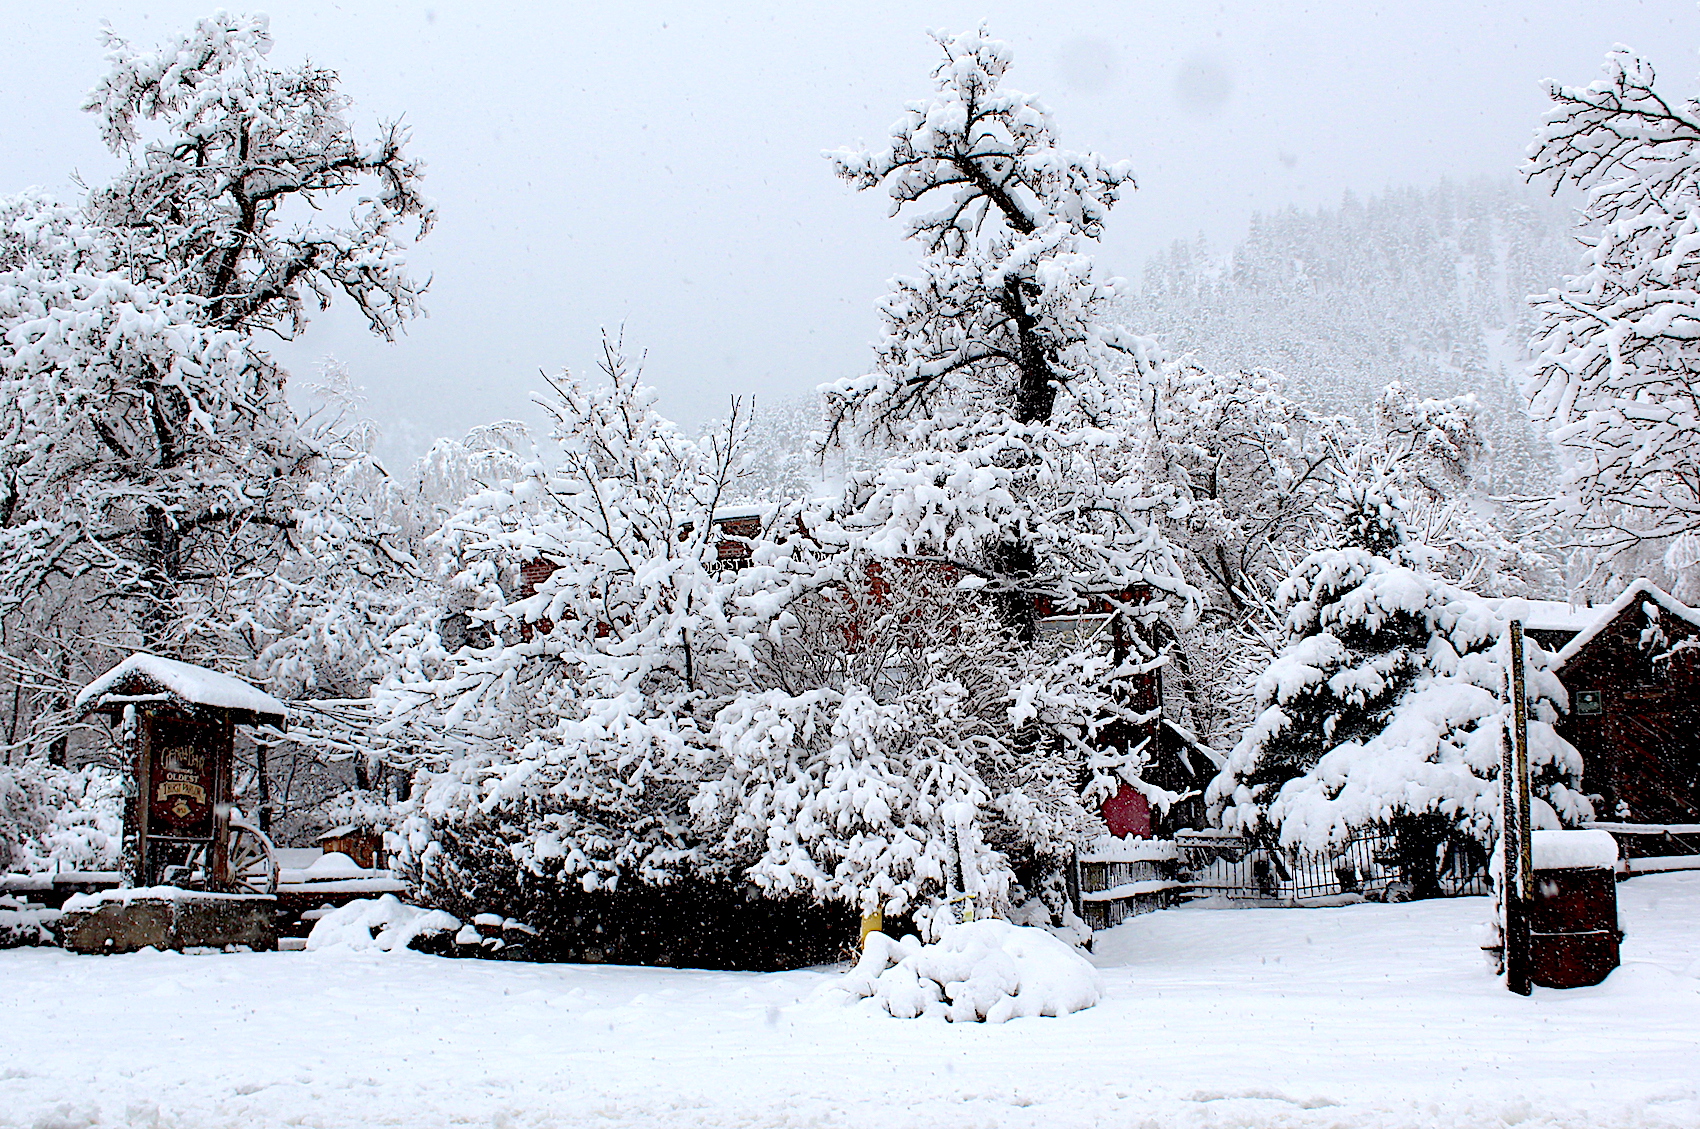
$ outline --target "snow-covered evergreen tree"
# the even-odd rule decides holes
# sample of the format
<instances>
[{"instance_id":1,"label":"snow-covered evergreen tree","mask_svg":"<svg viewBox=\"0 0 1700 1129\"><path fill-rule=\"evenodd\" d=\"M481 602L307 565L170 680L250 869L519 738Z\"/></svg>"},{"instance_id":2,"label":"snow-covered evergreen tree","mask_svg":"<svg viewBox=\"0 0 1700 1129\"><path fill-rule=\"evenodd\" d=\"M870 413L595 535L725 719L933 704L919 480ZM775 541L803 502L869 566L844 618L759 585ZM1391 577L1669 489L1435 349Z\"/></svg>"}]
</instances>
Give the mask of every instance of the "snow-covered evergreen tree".
<instances>
[{"instance_id":1,"label":"snow-covered evergreen tree","mask_svg":"<svg viewBox=\"0 0 1700 1129\"><path fill-rule=\"evenodd\" d=\"M1536 413L1550 424L1569 459L1555 504L1555 521L1611 558L1631 555L1630 570L1645 565L1648 552L1665 554L1667 569L1685 585L1700 583L1700 398L1700 296L1700 239L1700 100L1677 100L1656 90L1654 68L1644 59L1621 47L1607 55L1605 77L1586 87L1548 85L1555 106L1530 151L1528 176L1584 189L1587 256L1580 272L1535 298L1537 360L1528 388Z\"/></svg>"},{"instance_id":2,"label":"snow-covered evergreen tree","mask_svg":"<svg viewBox=\"0 0 1700 1129\"><path fill-rule=\"evenodd\" d=\"M1206 794L1225 827L1291 846L1321 851L1372 825L1389 825L1420 840L1457 835L1486 849L1492 842L1498 802L1497 777L1506 712L1504 622L1484 600L1445 581L1432 568L1437 554L1411 537L1404 520L1405 504L1392 475L1371 466L1343 479L1336 498L1341 543L1309 554L1276 592L1285 637L1281 651L1256 682L1257 715ZM1551 727L1567 697L1547 668L1551 657L1531 645L1529 663L1531 758L1537 790L1552 825L1588 818L1588 803L1580 792L1581 758Z\"/></svg>"}]
</instances>

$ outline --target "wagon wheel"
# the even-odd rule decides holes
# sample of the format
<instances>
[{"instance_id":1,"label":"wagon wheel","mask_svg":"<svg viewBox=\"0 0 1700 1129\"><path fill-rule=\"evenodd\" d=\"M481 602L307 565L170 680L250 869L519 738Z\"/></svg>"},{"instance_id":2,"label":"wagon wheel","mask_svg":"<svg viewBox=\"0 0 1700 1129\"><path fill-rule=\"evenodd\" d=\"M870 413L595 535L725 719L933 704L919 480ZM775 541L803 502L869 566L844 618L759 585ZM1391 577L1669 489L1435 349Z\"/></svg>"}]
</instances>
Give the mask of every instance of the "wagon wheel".
<instances>
[{"instance_id":1,"label":"wagon wheel","mask_svg":"<svg viewBox=\"0 0 1700 1129\"><path fill-rule=\"evenodd\" d=\"M230 819L228 858L228 880L231 890L239 893L276 894L278 869L273 845L266 834L237 815Z\"/></svg>"}]
</instances>

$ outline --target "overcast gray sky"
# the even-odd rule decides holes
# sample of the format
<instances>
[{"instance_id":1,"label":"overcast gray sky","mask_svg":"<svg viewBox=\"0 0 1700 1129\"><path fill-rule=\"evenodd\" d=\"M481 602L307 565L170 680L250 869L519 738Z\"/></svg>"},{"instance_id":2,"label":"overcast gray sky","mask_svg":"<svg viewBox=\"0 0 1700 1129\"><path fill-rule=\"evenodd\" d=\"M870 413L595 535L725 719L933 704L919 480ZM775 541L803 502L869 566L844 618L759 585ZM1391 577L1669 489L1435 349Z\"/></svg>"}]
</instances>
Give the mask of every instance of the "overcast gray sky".
<instances>
[{"instance_id":1,"label":"overcast gray sky","mask_svg":"<svg viewBox=\"0 0 1700 1129\"><path fill-rule=\"evenodd\" d=\"M1623 41L1655 60L1667 91L1694 92L1700 17L1692 0L1273 4L1009 2L758 4L265 3L282 62L306 56L340 71L362 127L405 113L439 210L439 227L413 254L420 271L434 275L426 318L393 346L370 339L346 309L323 314L284 356L299 373L327 353L348 361L394 445L409 448L496 418L523 417L540 369L590 366L599 327L624 324L670 414L688 422L721 412L730 393L785 397L866 368L883 281L915 259L880 200L835 180L820 150L883 137L905 100L923 96L936 52L924 29L987 23L1016 50L1009 86L1040 93L1054 110L1065 145L1132 160L1141 186L1115 210L1099 262L1133 279L1153 250L1202 232L1223 248L1240 238L1252 212L1335 202L1342 193L1513 171L1545 105L1539 79L1592 82L1610 45ZM212 10L213 2L0 2L0 193L37 185L69 194L71 169L95 184L117 169L78 103L104 69L95 36L100 19L147 46Z\"/></svg>"}]
</instances>

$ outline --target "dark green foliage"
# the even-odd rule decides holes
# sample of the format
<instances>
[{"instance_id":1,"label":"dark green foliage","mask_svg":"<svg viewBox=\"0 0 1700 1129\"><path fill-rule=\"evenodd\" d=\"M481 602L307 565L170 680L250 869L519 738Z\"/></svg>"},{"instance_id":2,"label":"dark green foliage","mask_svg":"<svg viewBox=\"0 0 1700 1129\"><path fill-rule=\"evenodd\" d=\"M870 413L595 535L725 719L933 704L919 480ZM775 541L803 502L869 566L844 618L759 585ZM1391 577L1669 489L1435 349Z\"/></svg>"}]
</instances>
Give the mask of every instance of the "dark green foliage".
<instances>
[{"instance_id":1,"label":"dark green foliage","mask_svg":"<svg viewBox=\"0 0 1700 1129\"><path fill-rule=\"evenodd\" d=\"M780 899L758 896L754 888L729 882L681 881L664 886L625 885L613 892L585 892L576 880L556 873L538 874L516 865L509 845L524 839L520 829L494 821L478 824L459 822L436 826L438 848L423 878L422 900L468 921L486 912L522 921L538 932L525 944L524 959L763 971L789 969L836 961L853 952L860 918L850 906L833 903L818 905L802 897Z\"/></svg>"}]
</instances>

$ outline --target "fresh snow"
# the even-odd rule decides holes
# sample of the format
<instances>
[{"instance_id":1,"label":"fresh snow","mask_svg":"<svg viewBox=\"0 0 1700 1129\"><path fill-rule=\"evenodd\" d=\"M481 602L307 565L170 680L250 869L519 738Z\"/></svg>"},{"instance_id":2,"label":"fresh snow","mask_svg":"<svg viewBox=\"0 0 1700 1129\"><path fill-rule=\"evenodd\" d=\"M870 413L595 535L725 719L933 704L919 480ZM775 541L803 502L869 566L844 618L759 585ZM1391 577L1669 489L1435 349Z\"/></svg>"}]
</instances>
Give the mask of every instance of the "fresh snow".
<instances>
[{"instance_id":1,"label":"fresh snow","mask_svg":"<svg viewBox=\"0 0 1700 1129\"><path fill-rule=\"evenodd\" d=\"M233 676L168 658L138 652L125 659L89 684L79 694L75 702L79 709L94 708L99 701L132 675L140 675L160 689L192 703L211 707L250 711L257 714L283 716L289 709L282 701Z\"/></svg>"},{"instance_id":2,"label":"fresh snow","mask_svg":"<svg viewBox=\"0 0 1700 1129\"><path fill-rule=\"evenodd\" d=\"M359 866L349 855L339 852L330 852L320 857L302 872L304 881L311 881L344 878L355 878L369 876L374 873Z\"/></svg>"},{"instance_id":3,"label":"fresh snow","mask_svg":"<svg viewBox=\"0 0 1700 1129\"><path fill-rule=\"evenodd\" d=\"M1002 1025L897 1019L823 998L842 968L759 974L465 960L343 949L278 954L77 956L49 948L0 951L0 1127L311 1127L674 1126L1158 1127L1165 1129L1459 1129L1511 1125L1532 1129L1691 1128L1700 1122L1700 929L1700 873L1639 877L1620 886L1625 965L1599 987L1513 996L1489 973L1478 949L1491 903L1481 898L1321 909L1171 910L1144 915L1100 936L1095 958L1106 992L1097 1006L1059 1018L1017 1019Z\"/></svg>"},{"instance_id":4,"label":"fresh snow","mask_svg":"<svg viewBox=\"0 0 1700 1129\"><path fill-rule=\"evenodd\" d=\"M357 952L378 952L407 951L407 946L419 935L458 930L459 920L442 910L428 910L402 903L391 893L377 898L358 900L333 910L319 918L306 942L307 951L343 950Z\"/></svg>"},{"instance_id":5,"label":"fresh snow","mask_svg":"<svg viewBox=\"0 0 1700 1129\"><path fill-rule=\"evenodd\" d=\"M1004 1023L1018 1017L1063 1016L1097 1005L1103 994L1103 983L1094 968L1075 948L1040 928L1014 925L994 918L945 926L937 942L923 945L915 935L894 939L880 932L866 937L862 957L848 975L829 989L859 1000L870 999L875 1009L898 1018L936 1017L958 1022Z\"/></svg>"},{"instance_id":6,"label":"fresh snow","mask_svg":"<svg viewBox=\"0 0 1700 1129\"><path fill-rule=\"evenodd\" d=\"M1611 833L1601 830L1537 830L1532 833L1531 862L1532 869L1540 870L1576 868L1614 869L1618 861L1618 845Z\"/></svg>"}]
</instances>

